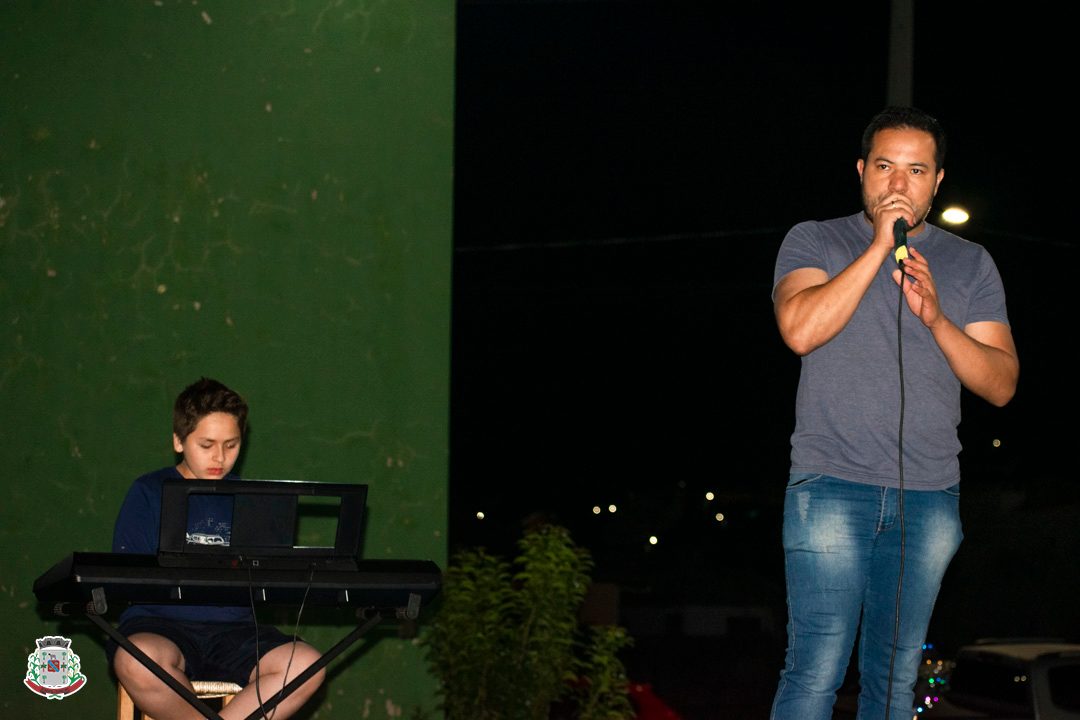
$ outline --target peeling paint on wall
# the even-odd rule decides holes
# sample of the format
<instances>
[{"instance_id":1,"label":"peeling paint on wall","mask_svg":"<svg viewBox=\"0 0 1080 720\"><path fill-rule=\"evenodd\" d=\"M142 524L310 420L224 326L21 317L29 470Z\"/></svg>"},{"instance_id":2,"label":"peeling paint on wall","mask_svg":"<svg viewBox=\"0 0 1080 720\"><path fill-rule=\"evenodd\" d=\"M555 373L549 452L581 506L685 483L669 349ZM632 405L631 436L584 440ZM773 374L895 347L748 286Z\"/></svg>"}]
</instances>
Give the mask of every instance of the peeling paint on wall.
<instances>
[{"instance_id":1,"label":"peeling paint on wall","mask_svg":"<svg viewBox=\"0 0 1080 720\"><path fill-rule=\"evenodd\" d=\"M55 631L55 621L38 616L31 591L33 579L71 550L108 550L115 514L131 480L145 471L171 463L171 403L179 389L199 375L218 376L242 392L252 406L251 430L239 468L245 477L369 483L368 555L445 560L451 184L454 4L445 0L333 1L316 5L258 0L158 0L114 6L65 0L0 3L0 98L0 158L0 462L9 471L0 542L23 551L0 558L0 630L9 641L0 651L0 673L18 678L33 638ZM389 693L367 709L377 719L433 697L418 647L395 637L380 637L372 648L333 676L318 718L355 717L362 703L354 688L382 687ZM103 655L83 651L89 685L63 708L65 715L114 702ZM0 716L29 717L42 708L19 696L0 698ZM349 628L314 626L302 630L321 647L331 647ZM94 628L73 633L84 649L101 643Z\"/></svg>"}]
</instances>

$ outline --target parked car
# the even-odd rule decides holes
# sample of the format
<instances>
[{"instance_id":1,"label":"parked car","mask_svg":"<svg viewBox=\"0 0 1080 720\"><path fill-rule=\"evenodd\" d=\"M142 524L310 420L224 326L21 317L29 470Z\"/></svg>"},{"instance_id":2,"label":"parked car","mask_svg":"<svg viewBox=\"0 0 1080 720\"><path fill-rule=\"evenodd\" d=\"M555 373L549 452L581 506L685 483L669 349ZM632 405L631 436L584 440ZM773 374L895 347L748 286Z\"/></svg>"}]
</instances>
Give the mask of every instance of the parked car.
<instances>
[{"instance_id":1,"label":"parked car","mask_svg":"<svg viewBox=\"0 0 1080 720\"><path fill-rule=\"evenodd\" d=\"M986 720L1080 720L1080 644L1057 639L1006 638L981 640L961 647L938 679L925 704L920 707L917 717L933 720L949 718L980 718Z\"/></svg>"}]
</instances>

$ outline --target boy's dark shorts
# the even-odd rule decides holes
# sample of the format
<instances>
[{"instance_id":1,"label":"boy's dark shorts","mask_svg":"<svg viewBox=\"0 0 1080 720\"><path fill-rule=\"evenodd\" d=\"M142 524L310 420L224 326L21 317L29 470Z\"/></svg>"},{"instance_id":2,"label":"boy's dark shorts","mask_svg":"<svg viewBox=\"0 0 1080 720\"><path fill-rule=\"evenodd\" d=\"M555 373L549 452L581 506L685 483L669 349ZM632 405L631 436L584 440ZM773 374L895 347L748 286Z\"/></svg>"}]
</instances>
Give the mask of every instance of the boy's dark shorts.
<instances>
[{"instance_id":1,"label":"boy's dark shorts","mask_svg":"<svg viewBox=\"0 0 1080 720\"><path fill-rule=\"evenodd\" d=\"M258 639L256 644L256 628L255 623L209 623L183 622L149 616L139 616L121 623L118 630L125 638L137 633L152 633L165 637L177 645L185 659L185 674L190 679L231 681L241 686L247 686L256 662L256 645L259 658L275 648L293 641L293 637L285 635L272 625L258 625ZM110 637L105 645L110 668L119 645Z\"/></svg>"}]
</instances>

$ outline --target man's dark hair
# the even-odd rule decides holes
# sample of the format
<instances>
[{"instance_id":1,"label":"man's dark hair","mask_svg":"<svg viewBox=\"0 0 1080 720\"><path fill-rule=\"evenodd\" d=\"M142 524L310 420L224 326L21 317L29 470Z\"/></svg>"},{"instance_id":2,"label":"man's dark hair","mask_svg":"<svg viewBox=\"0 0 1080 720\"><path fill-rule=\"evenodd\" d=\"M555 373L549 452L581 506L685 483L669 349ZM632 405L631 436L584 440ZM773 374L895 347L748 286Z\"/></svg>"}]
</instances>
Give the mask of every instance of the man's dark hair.
<instances>
[{"instance_id":1,"label":"man's dark hair","mask_svg":"<svg viewBox=\"0 0 1080 720\"><path fill-rule=\"evenodd\" d=\"M943 128L936 119L923 111L912 107L898 106L889 106L874 116L864 131L862 138L862 160L868 162L875 134L884 129L910 128L927 132L933 137L935 145L935 171L943 168L946 148L946 136Z\"/></svg>"},{"instance_id":2,"label":"man's dark hair","mask_svg":"<svg viewBox=\"0 0 1080 720\"><path fill-rule=\"evenodd\" d=\"M215 380L203 377L185 388L178 396L174 404L173 431L182 442L193 431L203 417L216 412L228 413L236 417L242 436L245 431L248 406L241 396L223 384Z\"/></svg>"}]
</instances>

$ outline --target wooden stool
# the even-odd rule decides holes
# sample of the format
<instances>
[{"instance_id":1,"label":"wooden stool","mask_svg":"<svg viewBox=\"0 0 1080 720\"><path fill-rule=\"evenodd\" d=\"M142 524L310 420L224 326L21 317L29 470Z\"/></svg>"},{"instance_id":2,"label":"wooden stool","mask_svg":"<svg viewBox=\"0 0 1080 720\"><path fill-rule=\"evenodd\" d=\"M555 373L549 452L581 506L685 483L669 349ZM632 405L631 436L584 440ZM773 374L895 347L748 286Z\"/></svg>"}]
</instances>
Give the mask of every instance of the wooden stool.
<instances>
[{"instance_id":1,"label":"wooden stool","mask_svg":"<svg viewBox=\"0 0 1080 720\"><path fill-rule=\"evenodd\" d=\"M221 681L191 681L197 698L202 699L222 698L222 706L226 705L232 700L233 696L241 691L242 687L234 683ZM117 720L135 720L140 717L144 720L153 720L151 717L137 710L123 685L118 683L118 693Z\"/></svg>"}]
</instances>

